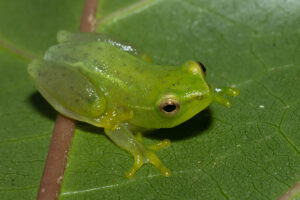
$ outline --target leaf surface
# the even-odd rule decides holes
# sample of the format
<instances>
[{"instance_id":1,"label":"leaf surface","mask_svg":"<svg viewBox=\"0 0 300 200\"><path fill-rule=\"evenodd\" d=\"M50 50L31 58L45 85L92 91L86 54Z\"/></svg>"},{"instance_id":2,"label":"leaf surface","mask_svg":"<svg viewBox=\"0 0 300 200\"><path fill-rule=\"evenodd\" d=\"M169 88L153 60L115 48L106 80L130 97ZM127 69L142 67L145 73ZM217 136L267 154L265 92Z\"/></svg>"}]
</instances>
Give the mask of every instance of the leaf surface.
<instances>
[{"instance_id":1,"label":"leaf surface","mask_svg":"<svg viewBox=\"0 0 300 200\"><path fill-rule=\"evenodd\" d=\"M102 129L79 123L76 130L60 197L64 200L97 199L276 199L300 180L300 111L300 2L279 0L251 1L170 0L114 1L102 0L99 6L99 31L113 35L130 42L143 51L152 56L154 63L161 64L179 65L190 59L198 60L206 64L208 81L212 86L221 87L235 85L242 93L232 100L233 107L229 109L215 104L180 126L170 129L157 130L147 136L145 142L149 144L155 143L163 138L170 138L173 144L168 148L159 151L158 155L167 167L172 170L172 177L164 178L152 165L146 165L130 180L126 179L124 174L131 166L133 161L131 156L114 145L104 134ZM3 199L35 199L48 148L56 113L37 92L27 73L27 64L31 58L41 56L48 47L56 43L56 31L63 29L74 31L78 30L83 1L77 0L51 1L30 0L26 1L0 1L0 116L1 120L0 139L0 194Z\"/></svg>"},{"instance_id":2,"label":"leaf surface","mask_svg":"<svg viewBox=\"0 0 300 200\"><path fill-rule=\"evenodd\" d=\"M90 130L89 135L84 125L76 133L61 195L61 199L142 199L276 199L298 181L300 176L300 162L299 111L300 75L300 45L299 34L300 4L295 1L243 1L232 0L228 1L166 0L162 1L145 1L136 3L100 18L99 31L119 37L135 45L153 57L154 63L179 65L189 59L198 60L206 64L209 84L219 87L235 85L242 93L232 100L233 108L227 109L219 105L213 104L205 111L180 126L170 129L154 131L153 135L149 135L147 142L152 144L163 138L170 138L173 143L171 147L158 152L159 157L172 171L172 176L166 179L151 165L142 168L131 181L124 178L124 174L131 166L133 161L129 154L111 145L112 141L106 140L102 130Z\"/></svg>"},{"instance_id":3,"label":"leaf surface","mask_svg":"<svg viewBox=\"0 0 300 200\"><path fill-rule=\"evenodd\" d=\"M58 0L45 1L32 0L28 1L0 1L0 123L1 127L0 132L0 193L1 199L7 200L14 199L36 199L38 189L46 158L56 113L46 101L41 96L36 90L27 72L27 66L31 58L42 56L43 52L51 45L55 44L56 40L55 36L58 30L63 29L69 29L75 31L78 29L82 8L82 1L66 0L62 1Z\"/></svg>"}]
</instances>

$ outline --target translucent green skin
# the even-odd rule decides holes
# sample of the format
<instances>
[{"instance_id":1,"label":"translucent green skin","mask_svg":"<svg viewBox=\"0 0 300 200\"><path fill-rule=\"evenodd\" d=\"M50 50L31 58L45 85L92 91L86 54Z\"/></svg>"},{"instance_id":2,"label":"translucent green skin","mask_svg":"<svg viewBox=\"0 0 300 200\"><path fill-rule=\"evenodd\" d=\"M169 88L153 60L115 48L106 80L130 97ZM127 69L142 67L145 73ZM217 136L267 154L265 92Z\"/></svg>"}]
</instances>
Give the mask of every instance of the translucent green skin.
<instances>
[{"instance_id":1,"label":"translucent green skin","mask_svg":"<svg viewBox=\"0 0 300 200\"><path fill-rule=\"evenodd\" d=\"M82 121L101 127L105 127L102 120L105 113L114 112L119 116L132 111L132 118L124 120L136 126L150 129L153 128L166 128L173 127L189 119L209 105L212 101L210 88L205 80L205 76L197 63L190 61L182 66L162 66L152 64L132 54L138 54L135 50L129 53L121 48L106 41L97 41L97 38L90 38L89 35L94 36L96 34L82 33L77 33L77 35L70 33L59 34L67 38L58 38L64 41L57 45L50 47L46 53L43 60L35 61L30 64L29 71L42 95L61 113L71 118ZM173 117L163 115L159 109L159 104L162 98L168 95L173 95L180 103L180 111ZM101 35L96 35L101 38ZM134 49L130 46L127 47Z\"/></svg>"},{"instance_id":2,"label":"translucent green skin","mask_svg":"<svg viewBox=\"0 0 300 200\"><path fill-rule=\"evenodd\" d=\"M33 79L38 90L53 107L60 113L73 119L86 122L104 128L106 135L120 147L133 155L134 159L134 165L126 174L127 178L132 178L136 171L145 163L151 162L165 176L170 175L170 171L162 164L154 152L171 144L169 140L165 140L155 145L147 146L143 145L141 136L137 131L142 130L173 127L189 119L207 107L214 100L229 107L229 101L212 92L205 79L205 75L198 63L190 60L181 66L163 66L151 64L149 57L139 52L133 47L123 42L119 42L107 36L95 33L73 33L62 31L58 33L59 44L51 47L47 51L43 59L32 61L27 69ZM177 102L177 112L170 114L163 111L161 105L170 99ZM224 93L231 95L238 93L230 87Z\"/></svg>"}]
</instances>

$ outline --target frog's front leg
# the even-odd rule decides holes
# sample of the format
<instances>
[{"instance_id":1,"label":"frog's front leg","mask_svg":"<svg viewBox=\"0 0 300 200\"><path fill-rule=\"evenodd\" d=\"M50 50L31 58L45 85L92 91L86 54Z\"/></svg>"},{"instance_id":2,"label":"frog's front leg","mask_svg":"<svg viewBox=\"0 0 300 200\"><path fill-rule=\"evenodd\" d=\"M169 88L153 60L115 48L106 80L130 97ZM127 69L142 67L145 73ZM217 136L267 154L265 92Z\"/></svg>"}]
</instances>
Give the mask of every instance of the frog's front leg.
<instances>
[{"instance_id":1,"label":"frog's front leg","mask_svg":"<svg viewBox=\"0 0 300 200\"><path fill-rule=\"evenodd\" d=\"M215 102L223 105L227 107L231 107L231 104L229 100L224 97L224 95L232 96L234 97L238 95L239 95L239 90L235 88L228 87L222 88L214 88L214 87L212 88L213 92L213 101L215 101Z\"/></svg>"},{"instance_id":2,"label":"frog's front leg","mask_svg":"<svg viewBox=\"0 0 300 200\"><path fill-rule=\"evenodd\" d=\"M132 154L134 158L134 163L132 168L126 173L126 177L132 178L138 169L142 167L142 165L146 163L150 163L154 165L164 176L169 176L171 172L162 163L159 159L154 152L155 151L162 148L170 145L170 140L165 140L161 142L156 145L152 145L148 147L142 144L141 134L136 138L129 129L127 123L120 123L116 129L110 129L106 128L105 131L106 135L115 143L120 147L125 150Z\"/></svg>"}]
</instances>

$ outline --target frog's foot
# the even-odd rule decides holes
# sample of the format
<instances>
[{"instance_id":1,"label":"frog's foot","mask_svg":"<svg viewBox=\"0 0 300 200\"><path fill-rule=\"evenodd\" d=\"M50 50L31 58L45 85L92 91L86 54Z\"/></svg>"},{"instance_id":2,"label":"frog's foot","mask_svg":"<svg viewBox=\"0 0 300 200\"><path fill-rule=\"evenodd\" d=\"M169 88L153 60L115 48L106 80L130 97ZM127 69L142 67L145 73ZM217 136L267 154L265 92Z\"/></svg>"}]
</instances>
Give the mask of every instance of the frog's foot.
<instances>
[{"instance_id":1,"label":"frog's foot","mask_svg":"<svg viewBox=\"0 0 300 200\"><path fill-rule=\"evenodd\" d=\"M149 145L148 148L154 151L154 152L161 149L167 147L168 145L169 147L171 143L169 139L164 139L164 140L158 143L153 145Z\"/></svg>"},{"instance_id":2,"label":"frog's foot","mask_svg":"<svg viewBox=\"0 0 300 200\"><path fill-rule=\"evenodd\" d=\"M170 145L170 141L168 140L162 140L164 141L157 143L159 144L152 145L148 147L144 147L137 149L133 152L131 152L134 158L134 163L131 169L126 173L126 177L128 178L132 178L136 172L138 170L146 163L150 163L154 165L161 173L164 176L169 176L171 173L171 171L163 165L159 158L158 158L154 152L155 151Z\"/></svg>"},{"instance_id":3,"label":"frog's foot","mask_svg":"<svg viewBox=\"0 0 300 200\"><path fill-rule=\"evenodd\" d=\"M142 143L142 136L139 132L136 137L134 136L129 128L128 123L119 123L116 129L105 128L105 132L110 139L115 142L118 146L132 154L134 158L134 163L131 169L126 173L126 177L131 178L133 177L137 170L141 168L145 163L150 163L154 165L164 176L168 176L171 174L170 170L165 167L159 159L154 152L170 145L170 141L166 139L154 145L147 146Z\"/></svg>"},{"instance_id":4,"label":"frog's foot","mask_svg":"<svg viewBox=\"0 0 300 200\"><path fill-rule=\"evenodd\" d=\"M148 148L155 152L155 151L159 150L168 146L170 146L171 143L169 139L164 139L164 140L157 143L158 144L151 145L147 145L147 149ZM136 139L140 142L142 143L143 141L143 137L141 133L139 131L136 135Z\"/></svg>"},{"instance_id":5,"label":"frog's foot","mask_svg":"<svg viewBox=\"0 0 300 200\"><path fill-rule=\"evenodd\" d=\"M213 101L217 102L218 103L227 107L231 107L231 104L229 100L224 97L224 95L232 96L234 97L238 95L239 95L239 90L235 88L227 87L226 87L222 89L218 88L213 88L214 93L213 94Z\"/></svg>"}]
</instances>

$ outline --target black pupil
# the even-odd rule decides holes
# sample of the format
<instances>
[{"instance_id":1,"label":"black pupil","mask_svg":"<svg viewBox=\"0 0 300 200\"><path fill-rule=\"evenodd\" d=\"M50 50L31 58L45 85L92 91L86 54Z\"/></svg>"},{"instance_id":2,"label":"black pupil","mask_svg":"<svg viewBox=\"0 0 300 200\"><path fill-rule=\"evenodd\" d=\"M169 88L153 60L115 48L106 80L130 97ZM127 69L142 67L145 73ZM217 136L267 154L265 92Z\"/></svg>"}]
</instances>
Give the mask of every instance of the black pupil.
<instances>
[{"instance_id":1,"label":"black pupil","mask_svg":"<svg viewBox=\"0 0 300 200\"><path fill-rule=\"evenodd\" d=\"M173 112L176 108L176 106L172 104L168 105L167 105L163 107L163 110L166 112Z\"/></svg>"},{"instance_id":2,"label":"black pupil","mask_svg":"<svg viewBox=\"0 0 300 200\"><path fill-rule=\"evenodd\" d=\"M198 62L198 64L201 68L204 73L206 72L206 67L205 67L203 63L202 65L202 63L198 61L197 64Z\"/></svg>"}]
</instances>

